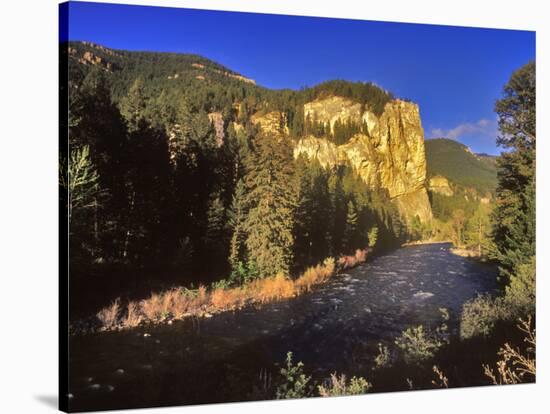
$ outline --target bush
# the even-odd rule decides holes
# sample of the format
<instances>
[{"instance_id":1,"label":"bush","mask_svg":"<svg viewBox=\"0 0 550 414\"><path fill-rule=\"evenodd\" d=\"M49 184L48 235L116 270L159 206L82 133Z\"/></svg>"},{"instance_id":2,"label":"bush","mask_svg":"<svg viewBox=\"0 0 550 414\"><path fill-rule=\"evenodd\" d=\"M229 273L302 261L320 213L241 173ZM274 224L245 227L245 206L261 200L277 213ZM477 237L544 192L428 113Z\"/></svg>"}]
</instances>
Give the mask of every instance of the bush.
<instances>
[{"instance_id":1,"label":"bush","mask_svg":"<svg viewBox=\"0 0 550 414\"><path fill-rule=\"evenodd\" d=\"M260 277L258 270L255 264L251 261L246 264L241 261L240 260L230 274L229 281L231 285L241 285L246 284Z\"/></svg>"},{"instance_id":2,"label":"bush","mask_svg":"<svg viewBox=\"0 0 550 414\"><path fill-rule=\"evenodd\" d=\"M506 287L505 294L505 299L507 306L513 310L514 314L524 316L535 312L536 288L536 261L534 255L529 262L518 266L515 275L511 276L509 285Z\"/></svg>"},{"instance_id":3,"label":"bush","mask_svg":"<svg viewBox=\"0 0 550 414\"><path fill-rule=\"evenodd\" d=\"M364 394L370 390L372 386L364 377L352 377L349 383L346 382L346 378L343 373L339 378L336 374L332 374L329 384L326 387L323 385L318 386L318 392L321 397L356 395Z\"/></svg>"},{"instance_id":4,"label":"bush","mask_svg":"<svg viewBox=\"0 0 550 414\"><path fill-rule=\"evenodd\" d=\"M120 306L120 300L118 297L112 304L105 308L99 311L96 315L102 325L102 327L107 329L116 327L118 323L118 317L121 309Z\"/></svg>"},{"instance_id":5,"label":"bush","mask_svg":"<svg viewBox=\"0 0 550 414\"><path fill-rule=\"evenodd\" d=\"M515 275L511 276L509 285L505 287L505 292L504 296L496 297L492 297L488 295L481 295L465 303L462 310L460 329L460 335L462 339L466 339L476 336L488 336L499 321L508 321L520 317L524 318L535 312L535 276L536 272L534 256L529 263L519 265Z\"/></svg>"},{"instance_id":6,"label":"bush","mask_svg":"<svg viewBox=\"0 0 550 414\"><path fill-rule=\"evenodd\" d=\"M354 255L350 256L342 256L338 259L338 263L344 271L346 269L352 268L366 261L368 251L367 249L361 250L362 249L357 249Z\"/></svg>"},{"instance_id":7,"label":"bush","mask_svg":"<svg viewBox=\"0 0 550 414\"><path fill-rule=\"evenodd\" d=\"M139 325L142 321L142 317L140 313L140 309L138 304L134 302L129 302L127 306L127 313L126 318L122 321L123 326L128 327L135 327Z\"/></svg>"},{"instance_id":8,"label":"bush","mask_svg":"<svg viewBox=\"0 0 550 414\"><path fill-rule=\"evenodd\" d=\"M423 326L419 324L419 326L406 329L395 341L395 343L402 352L406 363L420 363L432 358L439 349L444 343L439 336L425 331Z\"/></svg>"},{"instance_id":9,"label":"bush","mask_svg":"<svg viewBox=\"0 0 550 414\"><path fill-rule=\"evenodd\" d=\"M460 335L461 339L466 339L478 336L488 336L491 332L498 321L504 319L508 311L505 303L502 298L494 298L488 295L479 295L479 296L465 303L463 307L460 324Z\"/></svg>"},{"instance_id":10,"label":"bush","mask_svg":"<svg viewBox=\"0 0 550 414\"><path fill-rule=\"evenodd\" d=\"M524 343L527 345L524 351L513 347L506 343L500 348L498 355L503 358L496 363L496 373L487 365L483 366L485 375L496 385L505 384L514 384L534 381L536 374L536 359L535 355L536 339L536 331L532 323L531 317L528 317L525 321L520 319L518 327L524 334Z\"/></svg>"},{"instance_id":11,"label":"bush","mask_svg":"<svg viewBox=\"0 0 550 414\"><path fill-rule=\"evenodd\" d=\"M376 368L382 368L390 366L391 362L391 355L389 350L387 346L383 345L380 343L378 343L378 348L379 352L375 359Z\"/></svg>"},{"instance_id":12,"label":"bush","mask_svg":"<svg viewBox=\"0 0 550 414\"><path fill-rule=\"evenodd\" d=\"M286 366L279 371L282 377L282 382L277 388L276 395L277 399L281 399L300 398L309 396L311 393L311 388L308 384L312 378L307 376L303 372L303 363L299 362L294 366L292 362L292 352L288 352L286 359Z\"/></svg>"}]
</instances>

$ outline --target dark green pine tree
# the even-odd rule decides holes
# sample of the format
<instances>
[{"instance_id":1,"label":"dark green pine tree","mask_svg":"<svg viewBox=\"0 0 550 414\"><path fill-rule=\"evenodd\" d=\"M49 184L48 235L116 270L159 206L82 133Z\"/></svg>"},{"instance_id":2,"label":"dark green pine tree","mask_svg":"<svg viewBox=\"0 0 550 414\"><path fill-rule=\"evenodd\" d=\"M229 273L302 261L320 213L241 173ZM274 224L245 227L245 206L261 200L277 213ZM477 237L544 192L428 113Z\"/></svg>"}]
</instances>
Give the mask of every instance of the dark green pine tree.
<instances>
[{"instance_id":1,"label":"dark green pine tree","mask_svg":"<svg viewBox=\"0 0 550 414\"><path fill-rule=\"evenodd\" d=\"M144 92L143 82L141 78L137 78L130 88L127 95L120 101L120 109L128 124L129 133L138 130L140 120L144 119L144 114L146 106L146 98Z\"/></svg>"},{"instance_id":2,"label":"dark green pine tree","mask_svg":"<svg viewBox=\"0 0 550 414\"><path fill-rule=\"evenodd\" d=\"M127 132L125 123L117 107L112 102L110 94L110 84L102 71L97 70L89 73L79 88L71 87L71 95L70 130L69 135L71 150L88 147L91 162L97 170L98 180L97 196L93 203L93 207L87 210L87 217L78 219L79 228L70 243L80 241L86 246L91 246L95 255L100 255L104 258L118 257L123 229L121 225L127 208L124 182L121 178L125 173L126 166L119 159L127 151Z\"/></svg>"},{"instance_id":3,"label":"dark green pine tree","mask_svg":"<svg viewBox=\"0 0 550 414\"><path fill-rule=\"evenodd\" d=\"M227 259L227 228L226 211L220 197L215 194L209 204L207 215L207 227L204 241L206 249L210 255L213 263L220 264L220 268L223 268L224 263Z\"/></svg>"},{"instance_id":4,"label":"dark green pine tree","mask_svg":"<svg viewBox=\"0 0 550 414\"><path fill-rule=\"evenodd\" d=\"M292 260L294 213L296 202L295 188L291 184L293 176L293 161L290 143L284 138L261 133L256 137L252 154L247 161L245 178L246 192L245 203L248 209L248 213L245 225L247 235L246 242L248 259L254 264L262 277L274 275L279 272L288 274Z\"/></svg>"},{"instance_id":5,"label":"dark green pine tree","mask_svg":"<svg viewBox=\"0 0 550 414\"><path fill-rule=\"evenodd\" d=\"M329 236L329 253L332 255L337 255L341 253L344 247L344 236L346 224L347 206L345 194L343 190L341 176L338 170L334 170L330 172L328 179L328 188L330 203Z\"/></svg>"},{"instance_id":6,"label":"dark green pine tree","mask_svg":"<svg viewBox=\"0 0 550 414\"><path fill-rule=\"evenodd\" d=\"M245 226L246 211L245 202L245 186L243 180L238 180L232 200L231 207L229 210L229 224L232 234L230 244L229 262L233 271L236 270L240 263L246 263L245 248L246 235L244 226Z\"/></svg>"},{"instance_id":7,"label":"dark green pine tree","mask_svg":"<svg viewBox=\"0 0 550 414\"><path fill-rule=\"evenodd\" d=\"M297 263L306 264L311 262L311 239L312 217L311 213L313 202L311 191L312 181L308 165L309 162L306 157L302 155L295 162L295 180L297 199L297 205L294 217L295 222L294 231L294 258Z\"/></svg>"},{"instance_id":8,"label":"dark green pine tree","mask_svg":"<svg viewBox=\"0 0 550 414\"><path fill-rule=\"evenodd\" d=\"M356 208L353 201L349 200L347 207L347 212L345 229L344 236L344 247L346 252L350 252L357 247L356 241L357 241L358 220L358 216Z\"/></svg>"},{"instance_id":9,"label":"dark green pine tree","mask_svg":"<svg viewBox=\"0 0 550 414\"><path fill-rule=\"evenodd\" d=\"M493 221L494 223L493 236L496 248L496 257L500 262L503 275L507 278L514 274L522 264L529 263L535 254L535 191L536 109L536 67L534 62L530 62L513 73L504 90L504 96L495 104L495 110L498 115L500 134L496 142L506 150L499 158L498 163L497 205L494 211Z\"/></svg>"}]
</instances>

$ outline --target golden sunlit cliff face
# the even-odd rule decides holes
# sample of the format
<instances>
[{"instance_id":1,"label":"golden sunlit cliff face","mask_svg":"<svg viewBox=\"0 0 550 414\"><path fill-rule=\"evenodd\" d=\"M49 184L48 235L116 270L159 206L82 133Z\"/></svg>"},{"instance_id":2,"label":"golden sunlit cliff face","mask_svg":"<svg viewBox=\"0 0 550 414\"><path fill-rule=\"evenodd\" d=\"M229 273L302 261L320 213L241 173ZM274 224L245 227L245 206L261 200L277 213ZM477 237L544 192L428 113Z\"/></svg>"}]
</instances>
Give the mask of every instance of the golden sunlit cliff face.
<instances>
[{"instance_id":1,"label":"golden sunlit cliff face","mask_svg":"<svg viewBox=\"0 0 550 414\"><path fill-rule=\"evenodd\" d=\"M338 146L326 139L307 136L298 140L294 149L295 158L304 155L311 159L316 159L323 167L328 168L341 164L349 164L370 188L386 190L404 218L408 221L417 215L424 222L431 221L432 213L426 187L426 161L424 143L424 134L420 118L418 105L400 100L393 100L386 104L383 112L379 117L367 110L362 110L361 105L345 98L334 96L304 104L304 116L312 118L324 123L330 123L332 129L337 120L344 122L349 120L367 126L365 133L356 134L345 144ZM263 128L262 122L258 121Z\"/></svg>"}]
</instances>

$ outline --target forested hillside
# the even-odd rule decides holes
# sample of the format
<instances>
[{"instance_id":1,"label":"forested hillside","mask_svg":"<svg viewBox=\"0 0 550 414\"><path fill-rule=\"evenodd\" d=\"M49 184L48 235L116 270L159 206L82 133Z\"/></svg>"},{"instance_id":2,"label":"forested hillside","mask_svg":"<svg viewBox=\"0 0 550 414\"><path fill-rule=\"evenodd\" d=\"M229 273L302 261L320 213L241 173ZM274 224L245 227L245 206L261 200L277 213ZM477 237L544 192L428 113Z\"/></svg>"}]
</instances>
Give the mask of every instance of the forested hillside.
<instances>
[{"instance_id":1,"label":"forested hillside","mask_svg":"<svg viewBox=\"0 0 550 414\"><path fill-rule=\"evenodd\" d=\"M439 176L443 176L456 185L463 187L471 187L478 191L482 195L488 192L495 193L497 181L495 157L491 157L487 155L478 155L473 153L463 144L451 139L440 138L434 139L426 140L426 147L427 169L428 177Z\"/></svg>"},{"instance_id":2,"label":"forested hillside","mask_svg":"<svg viewBox=\"0 0 550 414\"><path fill-rule=\"evenodd\" d=\"M89 43L71 42L61 53L67 53L69 65L69 124L70 152L60 154L63 174L61 184L71 195L68 201L73 288L89 286L90 274L113 275L105 283L115 283L122 290L141 274L162 281L176 274L178 282L201 283L222 279L234 284L282 273L289 276L330 256L335 257L371 246L379 249L395 246L409 238L410 233L387 192L369 187L348 164L322 168L317 161L293 156L292 149L297 138L314 130L330 140L334 139L333 131L304 116L303 103L327 96L342 96L375 113L380 112L393 95L371 84L334 81L299 91L265 89L241 75L199 56L178 54L116 51ZM344 141L365 125L348 124L339 126L338 136ZM274 114L274 128L265 128L260 122Z\"/></svg>"}]
</instances>

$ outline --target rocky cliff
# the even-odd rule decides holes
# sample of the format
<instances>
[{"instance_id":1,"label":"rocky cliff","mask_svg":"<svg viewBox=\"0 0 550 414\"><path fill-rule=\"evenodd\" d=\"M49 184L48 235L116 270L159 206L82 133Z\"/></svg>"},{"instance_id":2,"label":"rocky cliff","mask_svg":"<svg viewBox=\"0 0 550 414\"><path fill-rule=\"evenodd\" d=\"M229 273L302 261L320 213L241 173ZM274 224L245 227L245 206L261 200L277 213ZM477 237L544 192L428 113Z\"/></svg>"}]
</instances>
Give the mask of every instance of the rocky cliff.
<instances>
[{"instance_id":1,"label":"rocky cliff","mask_svg":"<svg viewBox=\"0 0 550 414\"><path fill-rule=\"evenodd\" d=\"M316 159L325 167L330 167L347 162L372 189L386 189L390 197L397 206L402 216L408 220L417 215L423 223L432 219L432 213L426 189L426 163L423 128L421 124L418 106L414 103L397 100L393 100L386 104L383 112L379 117L368 110L363 110L360 104L341 97L331 97L321 100L317 100L304 105L304 116L312 118L324 123L330 123L332 129L337 120L344 122L349 120L365 125L364 132L356 134L345 144L338 146L326 139L309 136L299 140L294 149L294 156L306 155L309 159Z\"/></svg>"},{"instance_id":2,"label":"rocky cliff","mask_svg":"<svg viewBox=\"0 0 550 414\"><path fill-rule=\"evenodd\" d=\"M428 190L434 193L446 196L452 196L454 193L447 178L442 176L434 176L429 179L428 186Z\"/></svg>"}]
</instances>

